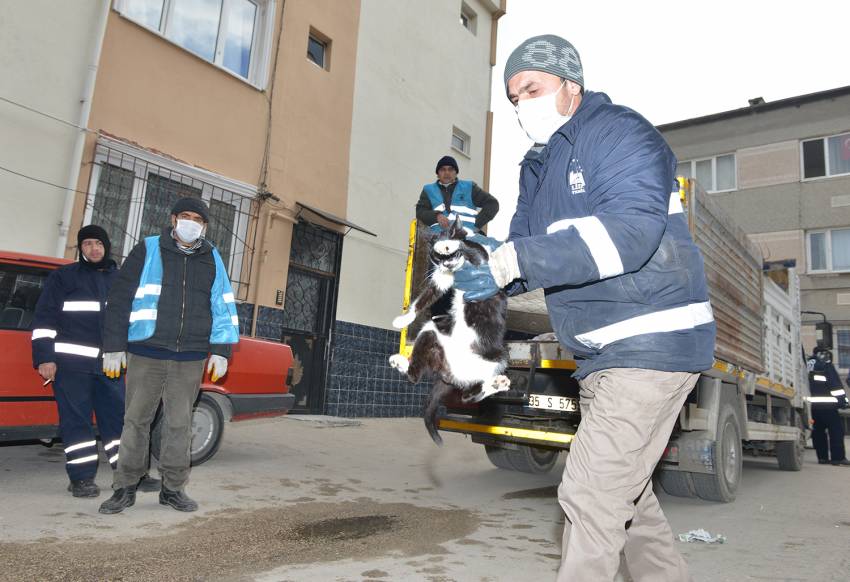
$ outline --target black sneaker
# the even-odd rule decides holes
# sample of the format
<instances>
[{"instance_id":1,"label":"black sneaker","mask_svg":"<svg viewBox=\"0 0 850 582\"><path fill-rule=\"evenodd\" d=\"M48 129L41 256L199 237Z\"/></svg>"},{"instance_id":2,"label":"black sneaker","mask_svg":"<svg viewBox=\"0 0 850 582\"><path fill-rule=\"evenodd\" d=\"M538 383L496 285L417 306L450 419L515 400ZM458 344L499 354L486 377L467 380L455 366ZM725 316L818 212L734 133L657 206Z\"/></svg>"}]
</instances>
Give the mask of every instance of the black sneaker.
<instances>
[{"instance_id":1,"label":"black sneaker","mask_svg":"<svg viewBox=\"0 0 850 582\"><path fill-rule=\"evenodd\" d=\"M93 479L84 479L82 480L72 480L68 486L68 491L70 491L74 497L83 498L89 498L98 497L100 494L100 489L95 483Z\"/></svg>"},{"instance_id":2,"label":"black sneaker","mask_svg":"<svg viewBox=\"0 0 850 582\"><path fill-rule=\"evenodd\" d=\"M850 461L850 460L846 459L847 458L837 461L833 461L831 464L834 466L846 466L844 467L850 466Z\"/></svg>"},{"instance_id":3,"label":"black sneaker","mask_svg":"<svg viewBox=\"0 0 850 582\"><path fill-rule=\"evenodd\" d=\"M173 491L168 489L163 486L160 492L159 499L159 503L163 505L168 505L176 510L184 512L192 512L198 510L198 504L190 498L182 491Z\"/></svg>"},{"instance_id":4,"label":"black sneaker","mask_svg":"<svg viewBox=\"0 0 850 582\"><path fill-rule=\"evenodd\" d=\"M119 513L125 509L134 505L136 494L136 486L116 489L111 498L100 505L99 512L105 514L112 514Z\"/></svg>"},{"instance_id":5,"label":"black sneaker","mask_svg":"<svg viewBox=\"0 0 850 582\"><path fill-rule=\"evenodd\" d=\"M161 480L153 478L147 473L139 480L137 487L137 491L148 492L155 492L161 490Z\"/></svg>"},{"instance_id":6,"label":"black sneaker","mask_svg":"<svg viewBox=\"0 0 850 582\"><path fill-rule=\"evenodd\" d=\"M818 459L818 464L830 464L830 461L827 459Z\"/></svg>"}]
</instances>

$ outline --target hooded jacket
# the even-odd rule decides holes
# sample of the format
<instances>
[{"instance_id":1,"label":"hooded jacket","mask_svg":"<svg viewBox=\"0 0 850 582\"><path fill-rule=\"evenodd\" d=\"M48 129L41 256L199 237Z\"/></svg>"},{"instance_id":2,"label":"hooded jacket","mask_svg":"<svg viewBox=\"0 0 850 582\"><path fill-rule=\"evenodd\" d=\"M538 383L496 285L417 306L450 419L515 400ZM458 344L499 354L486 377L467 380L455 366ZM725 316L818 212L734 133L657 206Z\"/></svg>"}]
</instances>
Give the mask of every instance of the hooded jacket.
<instances>
[{"instance_id":1,"label":"hooded jacket","mask_svg":"<svg viewBox=\"0 0 850 582\"><path fill-rule=\"evenodd\" d=\"M627 107L614 105L604 93L587 92L574 116L553 135L546 146L532 148L521 163L520 194L509 237L516 249L524 291L544 287L548 311L556 334L563 345L582 359L574 377L582 378L595 371L615 367L630 367L668 371L698 372L712 367L716 329L710 305L701 255L690 235L674 177L676 160L665 140L647 120Z\"/></svg>"}]
</instances>

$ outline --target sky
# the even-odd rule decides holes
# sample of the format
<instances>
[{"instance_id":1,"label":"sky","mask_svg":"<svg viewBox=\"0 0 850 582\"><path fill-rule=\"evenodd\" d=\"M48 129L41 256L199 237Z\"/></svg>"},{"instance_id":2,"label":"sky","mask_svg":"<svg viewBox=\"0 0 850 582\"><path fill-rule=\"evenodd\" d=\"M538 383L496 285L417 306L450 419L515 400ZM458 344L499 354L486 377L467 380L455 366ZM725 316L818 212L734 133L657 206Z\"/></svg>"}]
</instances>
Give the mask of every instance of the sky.
<instances>
[{"instance_id":1,"label":"sky","mask_svg":"<svg viewBox=\"0 0 850 582\"><path fill-rule=\"evenodd\" d=\"M805 2L770 2L759 0L656 0L645 2L619 0L508 0L506 14L498 22L497 62L493 70L492 103L494 118L490 190L500 201L501 210L489 227L489 235L505 239L517 199L518 164L531 142L517 124L515 112L505 96L503 79L504 65L511 51L526 38L540 34L556 34L569 40L579 52L583 65L586 90L607 92L612 101L635 109L655 125L746 107L750 98L763 97L766 102L850 85L850 3L845 0L809 0Z\"/></svg>"}]
</instances>

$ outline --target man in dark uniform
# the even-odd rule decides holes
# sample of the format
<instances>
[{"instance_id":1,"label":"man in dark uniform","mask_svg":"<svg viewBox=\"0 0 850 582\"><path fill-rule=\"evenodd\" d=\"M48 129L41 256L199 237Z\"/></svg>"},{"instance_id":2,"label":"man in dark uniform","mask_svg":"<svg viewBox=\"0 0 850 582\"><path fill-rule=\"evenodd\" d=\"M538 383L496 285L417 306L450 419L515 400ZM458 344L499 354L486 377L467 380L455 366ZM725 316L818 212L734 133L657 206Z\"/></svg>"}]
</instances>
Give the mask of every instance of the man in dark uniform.
<instances>
[{"instance_id":1,"label":"man in dark uniform","mask_svg":"<svg viewBox=\"0 0 850 582\"><path fill-rule=\"evenodd\" d=\"M66 457L66 470L70 479L68 489L74 497L97 497L100 491L94 480L98 465L98 449L91 419L94 411L104 451L113 469L117 466L124 411L124 380L107 378L102 371L102 320L108 292L117 270L116 264L110 257L110 243L107 232L99 226L89 224L78 232L79 261L55 270L48 278L36 307L32 337L33 364L47 384L52 383L60 419L60 431ZM149 479L147 475L143 478L145 490L160 486L158 481Z\"/></svg>"},{"instance_id":2,"label":"man in dark uniform","mask_svg":"<svg viewBox=\"0 0 850 582\"><path fill-rule=\"evenodd\" d=\"M813 420L812 441L817 454L819 464L829 464L846 467L850 465L845 453L843 424L838 409L848 407L846 393L839 376L832 362L831 353L824 348L816 347L811 358L807 362L811 395L809 398Z\"/></svg>"}]
</instances>

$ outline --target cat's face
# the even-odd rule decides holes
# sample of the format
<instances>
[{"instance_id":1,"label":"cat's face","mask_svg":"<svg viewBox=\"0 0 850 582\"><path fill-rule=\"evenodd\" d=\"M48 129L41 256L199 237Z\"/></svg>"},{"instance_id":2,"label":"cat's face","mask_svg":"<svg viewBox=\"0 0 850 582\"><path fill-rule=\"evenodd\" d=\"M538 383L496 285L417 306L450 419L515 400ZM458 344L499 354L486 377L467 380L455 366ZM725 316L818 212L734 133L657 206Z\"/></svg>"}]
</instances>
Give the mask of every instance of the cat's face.
<instances>
[{"instance_id":1,"label":"cat's face","mask_svg":"<svg viewBox=\"0 0 850 582\"><path fill-rule=\"evenodd\" d=\"M454 271L461 267L465 260L462 253L462 247L467 234L458 218L448 229L441 232L432 242L429 257L432 263L438 267L446 271Z\"/></svg>"}]
</instances>

